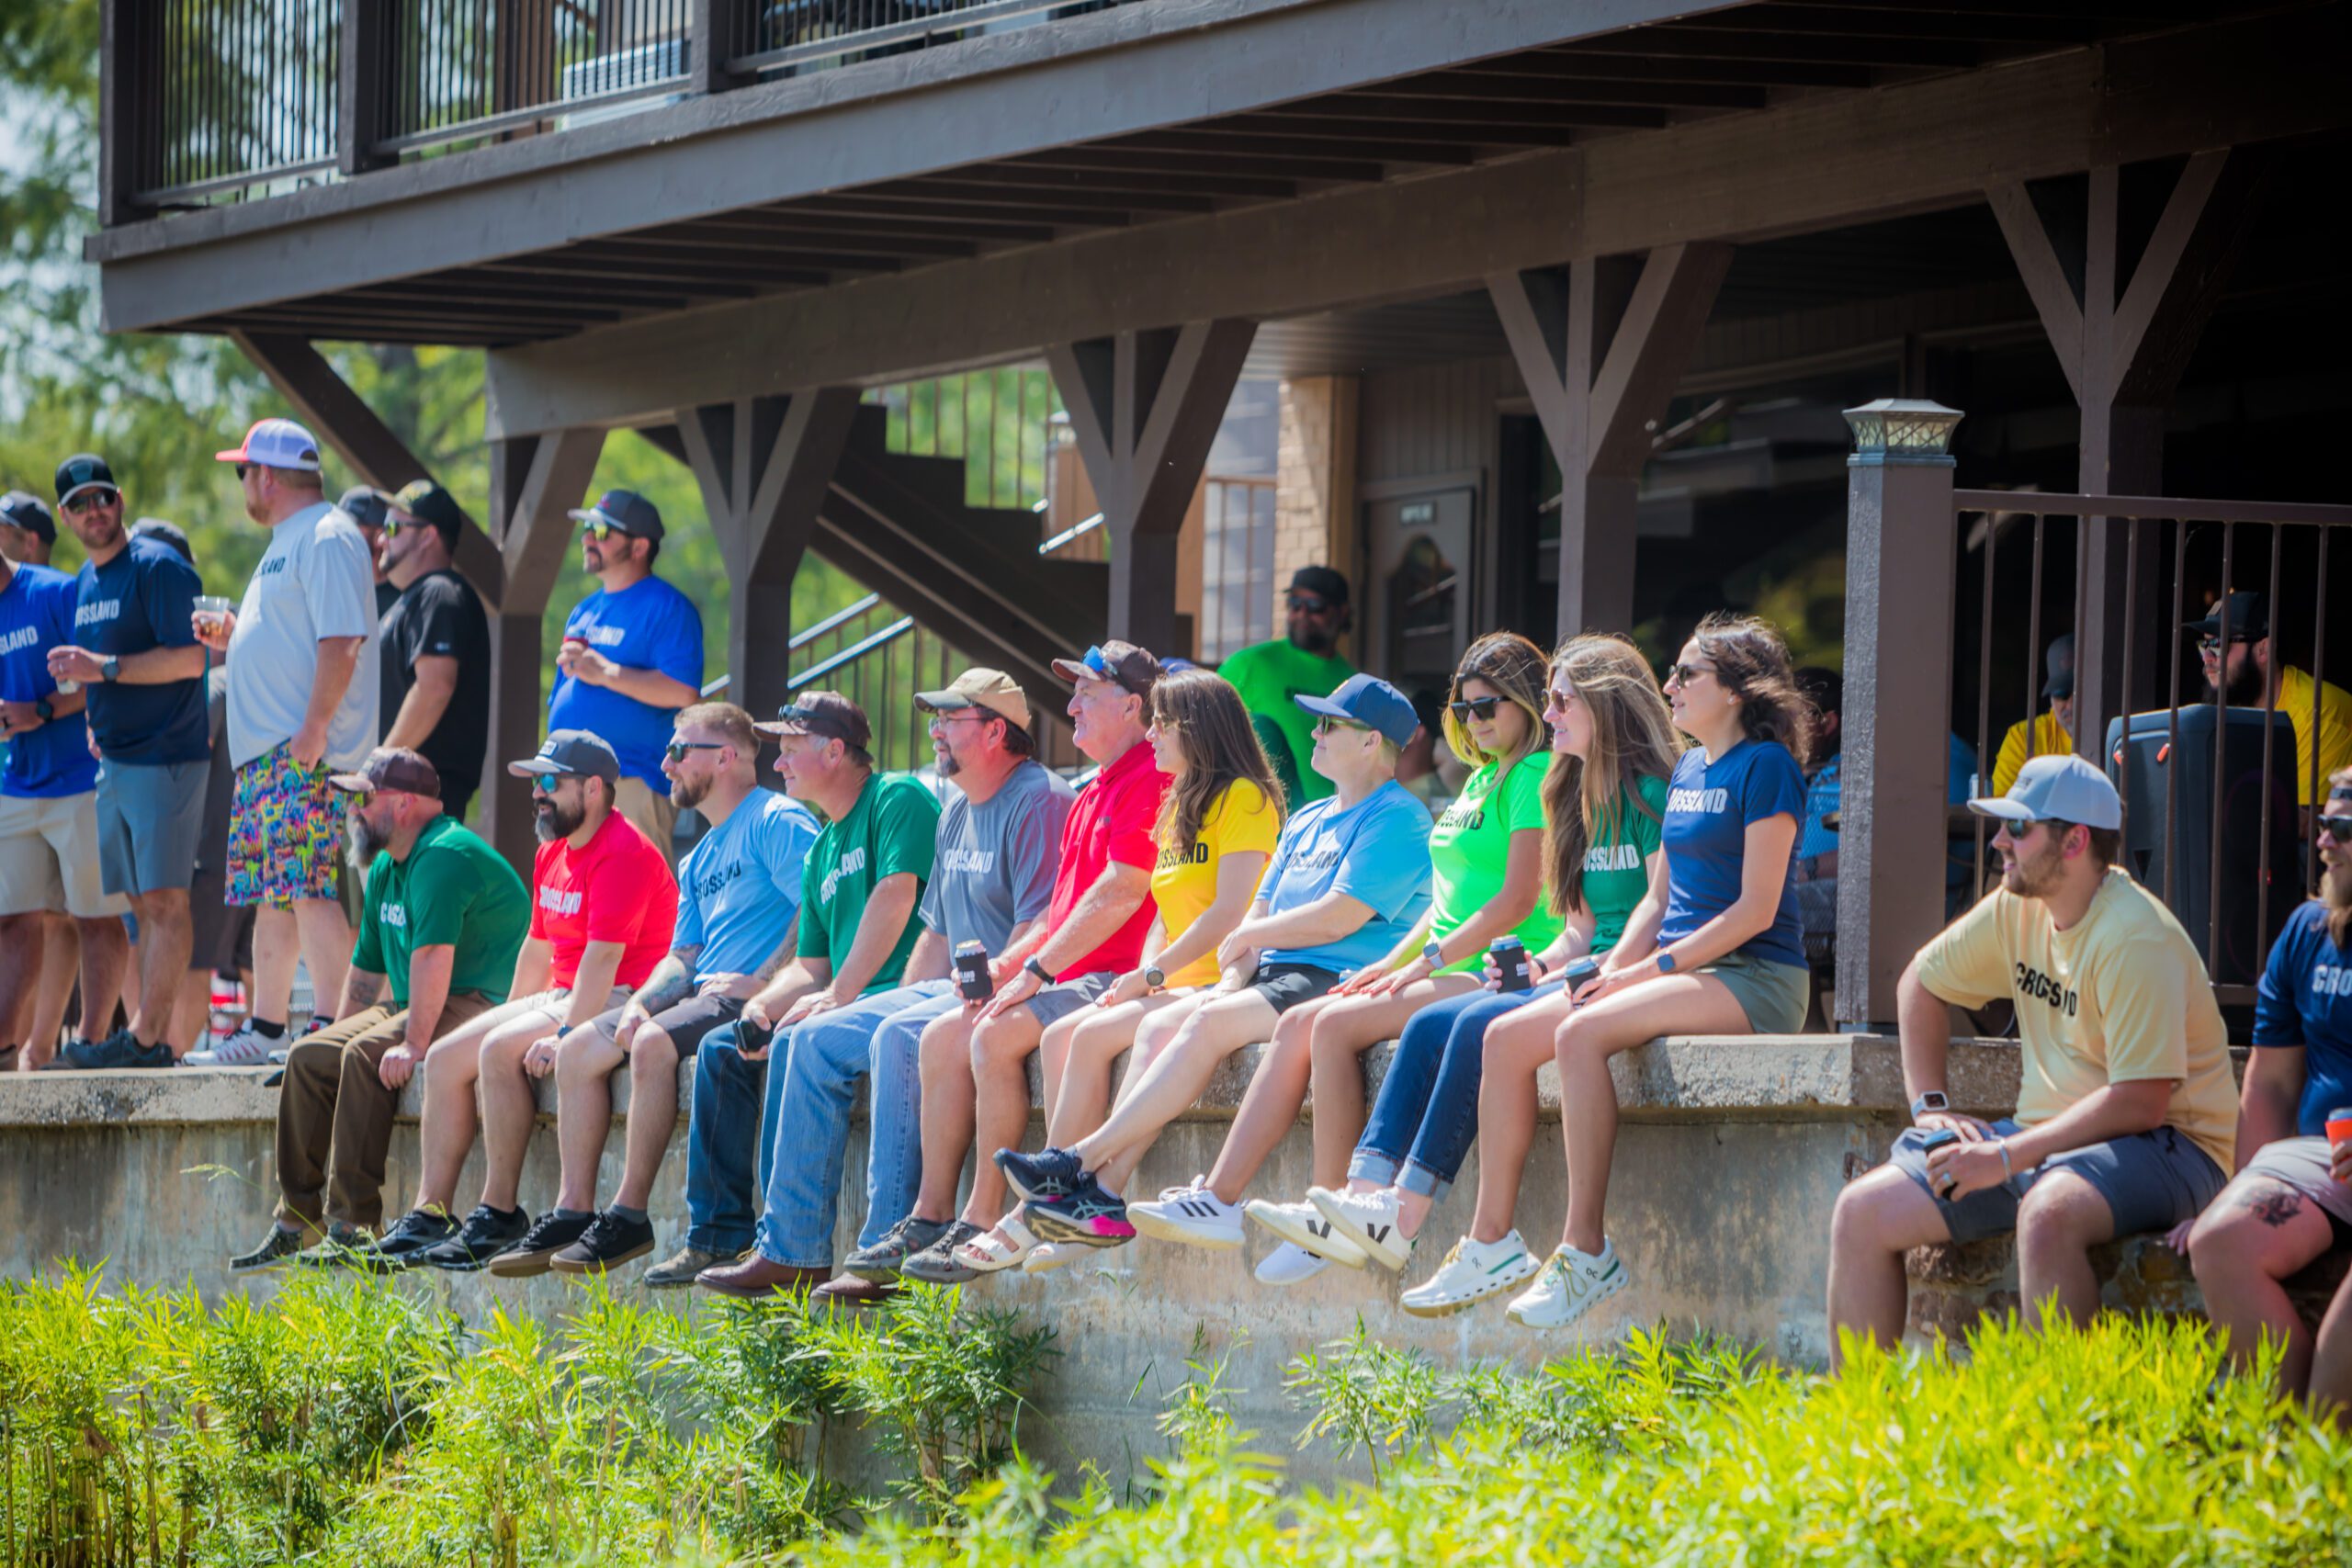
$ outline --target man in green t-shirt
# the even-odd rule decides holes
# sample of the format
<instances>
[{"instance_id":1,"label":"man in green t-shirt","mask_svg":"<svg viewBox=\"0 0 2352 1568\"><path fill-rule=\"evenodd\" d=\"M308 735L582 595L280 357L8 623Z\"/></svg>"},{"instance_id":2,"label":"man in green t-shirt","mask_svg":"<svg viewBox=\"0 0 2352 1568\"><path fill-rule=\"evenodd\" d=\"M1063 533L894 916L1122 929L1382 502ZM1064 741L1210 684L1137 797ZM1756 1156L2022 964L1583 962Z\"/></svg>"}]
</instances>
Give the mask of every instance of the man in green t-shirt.
<instances>
[{"instance_id":1,"label":"man in green t-shirt","mask_svg":"<svg viewBox=\"0 0 2352 1568\"><path fill-rule=\"evenodd\" d=\"M1357 671L1336 649L1337 637L1350 626L1350 588L1344 576L1328 566L1309 565L1295 572L1286 597L1286 637L1238 649L1222 663L1217 672L1238 691L1279 776L1291 790L1291 808L1330 794L1332 784L1304 763L1312 753L1315 717L1296 705L1297 696L1325 697ZM1287 745L1288 756L1275 755L1270 727Z\"/></svg>"},{"instance_id":2,"label":"man in green t-shirt","mask_svg":"<svg viewBox=\"0 0 2352 1568\"><path fill-rule=\"evenodd\" d=\"M356 773L333 775L331 784L350 797L348 826L353 859L368 863L363 914L334 1022L293 1044L287 1060L277 1128L277 1177L282 1195L270 1234L257 1248L231 1261L232 1272L268 1268L298 1253L306 1236L318 1242L304 1261L341 1262L380 1220L380 1193L397 1096L436 1036L503 1003L530 919L529 897L515 872L488 843L442 810L442 784L433 764L412 749L378 748ZM409 1214L382 1241L389 1247L413 1221L450 1227L447 1216Z\"/></svg>"}]
</instances>

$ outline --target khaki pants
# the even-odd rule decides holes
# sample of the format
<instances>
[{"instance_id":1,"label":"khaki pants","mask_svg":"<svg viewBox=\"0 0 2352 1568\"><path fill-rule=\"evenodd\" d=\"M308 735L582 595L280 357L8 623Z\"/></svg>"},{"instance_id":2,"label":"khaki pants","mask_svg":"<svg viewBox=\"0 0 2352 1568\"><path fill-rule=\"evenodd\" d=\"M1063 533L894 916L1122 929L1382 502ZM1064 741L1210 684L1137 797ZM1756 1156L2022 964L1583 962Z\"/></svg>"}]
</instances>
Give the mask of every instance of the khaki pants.
<instances>
[{"instance_id":1,"label":"khaki pants","mask_svg":"<svg viewBox=\"0 0 2352 1568\"><path fill-rule=\"evenodd\" d=\"M636 777L623 777L616 793L616 805L620 813L645 833L674 870L673 836L678 809L666 794L657 794Z\"/></svg>"},{"instance_id":2,"label":"khaki pants","mask_svg":"<svg viewBox=\"0 0 2352 1568\"><path fill-rule=\"evenodd\" d=\"M383 1086L377 1070L383 1055L406 1037L407 1012L378 1004L334 1022L297 1042L288 1052L277 1126L277 1175L282 1195L276 1217L290 1229L322 1230L322 1193L324 1197L324 1216L373 1231L381 1222L381 1190L398 1093ZM451 994L438 1021L443 1033L464 1024L497 1005L477 991Z\"/></svg>"}]
</instances>

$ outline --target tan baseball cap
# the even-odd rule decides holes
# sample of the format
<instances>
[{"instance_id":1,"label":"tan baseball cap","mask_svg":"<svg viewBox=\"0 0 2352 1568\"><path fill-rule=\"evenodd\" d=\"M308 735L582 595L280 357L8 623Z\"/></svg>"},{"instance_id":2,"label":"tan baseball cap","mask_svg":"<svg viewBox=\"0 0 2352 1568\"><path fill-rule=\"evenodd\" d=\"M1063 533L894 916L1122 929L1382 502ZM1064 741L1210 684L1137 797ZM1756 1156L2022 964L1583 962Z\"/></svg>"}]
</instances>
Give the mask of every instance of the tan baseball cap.
<instances>
[{"instance_id":1,"label":"tan baseball cap","mask_svg":"<svg viewBox=\"0 0 2352 1568\"><path fill-rule=\"evenodd\" d=\"M976 667L962 673L944 690L918 693L914 698L918 708L925 712L963 710L976 707L989 711L1026 732L1030 728L1032 714L1024 693L1010 676L1001 671Z\"/></svg>"}]
</instances>

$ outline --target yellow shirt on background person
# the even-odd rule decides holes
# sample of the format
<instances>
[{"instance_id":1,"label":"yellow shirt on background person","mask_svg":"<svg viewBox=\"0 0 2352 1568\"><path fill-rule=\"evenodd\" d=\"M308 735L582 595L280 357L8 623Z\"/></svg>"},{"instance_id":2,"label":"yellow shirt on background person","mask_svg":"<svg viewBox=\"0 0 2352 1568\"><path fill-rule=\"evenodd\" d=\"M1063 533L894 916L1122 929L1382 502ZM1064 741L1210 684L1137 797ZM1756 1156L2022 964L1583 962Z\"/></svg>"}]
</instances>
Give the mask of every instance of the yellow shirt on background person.
<instances>
[{"instance_id":1,"label":"yellow shirt on background person","mask_svg":"<svg viewBox=\"0 0 2352 1568\"><path fill-rule=\"evenodd\" d=\"M2275 709L2289 716L2296 737L2297 750L2295 788L2299 805L2308 807L2314 804L2310 760L2315 754L2312 732L2313 677L2290 664L2281 669ZM2320 683L2319 738L2316 749L2320 798L2324 798L2327 780L2333 773L2352 764L2352 695L2333 683Z\"/></svg>"},{"instance_id":2,"label":"yellow shirt on background person","mask_svg":"<svg viewBox=\"0 0 2352 1568\"><path fill-rule=\"evenodd\" d=\"M1281 817L1256 784L1238 779L1209 807L1197 839L1189 854L1164 846L1149 882L1167 941L1172 942L1208 909L1216 897L1221 858L1234 852L1255 852L1271 858L1280 834ZM1169 987L1215 984L1219 976L1213 948L1181 972L1166 976Z\"/></svg>"},{"instance_id":3,"label":"yellow shirt on background person","mask_svg":"<svg viewBox=\"0 0 2352 1568\"><path fill-rule=\"evenodd\" d=\"M2110 869L2083 919L2068 931L2057 931L2045 903L1996 889L1927 945L1917 961L1919 978L1933 995L1950 1003L1977 1009L2004 995L2015 1000L2022 1045L2022 1071L2016 1121L2027 1128L2047 1122L2109 1083L2175 1079L2164 1121L2187 1134L2227 1173L2232 1171L2238 1104L2222 1021L2202 962L2188 934L2167 908L2120 869Z\"/></svg>"},{"instance_id":4,"label":"yellow shirt on background person","mask_svg":"<svg viewBox=\"0 0 2352 1568\"><path fill-rule=\"evenodd\" d=\"M2035 756L2063 754L2073 750L2072 739L2053 711L2045 711L2031 718L2030 736L2028 721L2019 721L2009 728L1998 749L1990 794L1995 796L2005 796L2027 761Z\"/></svg>"}]
</instances>

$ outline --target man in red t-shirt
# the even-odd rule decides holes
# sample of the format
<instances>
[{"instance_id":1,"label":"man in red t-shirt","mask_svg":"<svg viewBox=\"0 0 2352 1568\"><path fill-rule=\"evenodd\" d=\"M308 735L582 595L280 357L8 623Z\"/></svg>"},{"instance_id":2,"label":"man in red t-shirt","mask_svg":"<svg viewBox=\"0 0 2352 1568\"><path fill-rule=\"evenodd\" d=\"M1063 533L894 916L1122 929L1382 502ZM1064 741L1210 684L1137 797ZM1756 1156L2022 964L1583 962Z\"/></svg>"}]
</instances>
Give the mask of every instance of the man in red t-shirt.
<instances>
[{"instance_id":1,"label":"man in red t-shirt","mask_svg":"<svg viewBox=\"0 0 2352 1568\"><path fill-rule=\"evenodd\" d=\"M509 764L509 773L531 778L537 836L531 919L505 1003L435 1042L426 1053L419 1188L413 1209L447 1211L474 1133L475 1086L480 1085L487 1166L481 1199L455 1236L422 1254L422 1262L447 1269L526 1275L547 1271L548 1258L582 1235L594 1215L551 1210L534 1224L516 1201L521 1168L538 1110L531 1078L548 1076L558 1038L624 1000L671 949L679 891L665 857L615 806L621 768L610 745L588 730L560 730L551 734L535 757Z\"/></svg>"},{"instance_id":2,"label":"man in red t-shirt","mask_svg":"<svg viewBox=\"0 0 2352 1568\"><path fill-rule=\"evenodd\" d=\"M1145 736L1160 665L1152 654L1129 643L1112 641L1053 666L1075 689L1069 707L1077 745L1101 770L1077 797L1061 834L1057 874L1046 917L990 964L997 988L991 1000L933 1020L921 1037L922 1176L914 1215L943 1222L951 1214L965 1157L976 1145L979 1152L969 1198L961 1214L937 1242L902 1266L909 1277L939 1281L967 1280L979 1270L957 1248L1002 1241L987 1234L1007 1204L1007 1186L992 1157L998 1147L1019 1147L1031 1114L1025 1065L1046 1027L1102 994L1119 976L1137 966L1156 912L1148 882L1158 853L1154 831L1169 777L1158 771Z\"/></svg>"}]
</instances>

